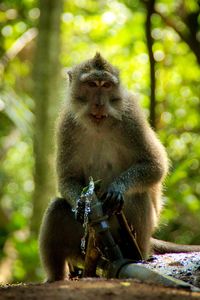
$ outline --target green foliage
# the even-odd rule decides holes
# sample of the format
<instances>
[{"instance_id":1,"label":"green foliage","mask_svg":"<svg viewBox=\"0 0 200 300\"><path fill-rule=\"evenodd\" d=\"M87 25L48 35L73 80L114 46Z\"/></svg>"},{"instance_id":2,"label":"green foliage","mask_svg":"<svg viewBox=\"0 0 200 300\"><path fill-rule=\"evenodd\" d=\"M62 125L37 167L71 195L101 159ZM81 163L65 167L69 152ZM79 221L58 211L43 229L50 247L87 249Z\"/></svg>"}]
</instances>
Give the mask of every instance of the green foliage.
<instances>
[{"instance_id":1,"label":"green foliage","mask_svg":"<svg viewBox=\"0 0 200 300\"><path fill-rule=\"evenodd\" d=\"M40 280L42 275L38 259L37 238L32 236L30 232L30 222L32 211L32 192L34 188L33 174L34 158L32 140L34 129L32 124L34 104L31 98L31 74L34 40L26 45L22 50L7 63L2 59L19 38L29 29L36 26L39 15L38 2L31 0L16 1L5 0L0 5L0 105L0 210L0 259L11 257L14 250L16 258L12 265L12 276L9 281ZM180 242L193 243L200 243L199 225L200 221L200 134L199 115L200 69L194 54L188 46L172 28L166 25L158 14L154 14L152 20L152 36L154 40L153 50L156 63L156 97L157 103L156 110L158 134L166 147L171 161L171 169L164 189L165 208L162 215L161 227L156 236ZM67 68L93 55L96 51L100 52L121 70L121 76L123 83L139 96L140 101L148 116L150 88L149 61L147 52L144 26L146 14L142 1L116 0L105 1L83 0L65 1L62 19L62 48L60 60L63 67L63 79ZM196 13L198 9L196 0L184 1L161 0L156 2L156 7L177 23L184 33L186 28L183 22L186 14ZM11 242L12 252L8 246Z\"/></svg>"},{"instance_id":2,"label":"green foliage","mask_svg":"<svg viewBox=\"0 0 200 300\"><path fill-rule=\"evenodd\" d=\"M23 230L24 231L20 231L16 232L13 241L16 250L18 254L18 256L15 261L13 265L13 281L18 282L24 281L26 277L30 281L35 281L36 279L41 281L44 276L43 272L38 262L38 246L37 239L32 236L28 235L28 233Z\"/></svg>"}]
</instances>

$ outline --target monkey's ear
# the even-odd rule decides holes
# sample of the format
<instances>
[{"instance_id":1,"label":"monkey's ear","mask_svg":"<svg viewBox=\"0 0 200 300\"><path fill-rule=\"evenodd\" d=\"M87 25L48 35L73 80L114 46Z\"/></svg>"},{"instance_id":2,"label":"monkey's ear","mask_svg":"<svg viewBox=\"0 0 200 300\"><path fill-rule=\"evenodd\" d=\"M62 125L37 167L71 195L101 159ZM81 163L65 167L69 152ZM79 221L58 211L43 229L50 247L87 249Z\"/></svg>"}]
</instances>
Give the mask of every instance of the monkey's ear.
<instances>
[{"instance_id":1,"label":"monkey's ear","mask_svg":"<svg viewBox=\"0 0 200 300\"><path fill-rule=\"evenodd\" d=\"M67 72L70 84L72 81L72 72L69 68L69 70L67 70Z\"/></svg>"}]
</instances>

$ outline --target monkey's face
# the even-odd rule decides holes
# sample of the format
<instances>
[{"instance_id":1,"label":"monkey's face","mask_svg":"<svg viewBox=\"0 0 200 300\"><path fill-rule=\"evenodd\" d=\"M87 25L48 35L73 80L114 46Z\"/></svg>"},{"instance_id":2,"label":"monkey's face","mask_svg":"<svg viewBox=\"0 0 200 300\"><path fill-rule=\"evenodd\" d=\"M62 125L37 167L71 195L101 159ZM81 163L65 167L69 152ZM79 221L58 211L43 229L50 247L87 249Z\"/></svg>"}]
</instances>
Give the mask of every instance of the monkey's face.
<instances>
[{"instance_id":1,"label":"monkey's face","mask_svg":"<svg viewBox=\"0 0 200 300\"><path fill-rule=\"evenodd\" d=\"M107 123L117 119L117 120L121 119L121 112L122 100L120 88L120 84L118 72L115 68L106 61L99 55L97 54L93 59L85 63L74 68L70 74L71 78L71 98L72 103L70 103L78 121L83 122L85 125L102 126Z\"/></svg>"}]
</instances>

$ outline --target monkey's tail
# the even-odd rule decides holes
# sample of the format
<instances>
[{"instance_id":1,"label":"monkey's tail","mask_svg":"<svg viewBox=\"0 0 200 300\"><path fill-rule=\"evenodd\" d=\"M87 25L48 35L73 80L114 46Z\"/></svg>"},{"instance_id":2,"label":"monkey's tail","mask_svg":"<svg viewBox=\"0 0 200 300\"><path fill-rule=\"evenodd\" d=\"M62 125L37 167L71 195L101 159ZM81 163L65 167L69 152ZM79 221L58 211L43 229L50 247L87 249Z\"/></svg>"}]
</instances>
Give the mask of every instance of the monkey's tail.
<instances>
[{"instance_id":1,"label":"monkey's tail","mask_svg":"<svg viewBox=\"0 0 200 300\"><path fill-rule=\"evenodd\" d=\"M190 245L178 244L171 242L160 240L153 238L151 238L151 246L155 254L173 253L177 253L196 252L200 252L200 245Z\"/></svg>"}]
</instances>

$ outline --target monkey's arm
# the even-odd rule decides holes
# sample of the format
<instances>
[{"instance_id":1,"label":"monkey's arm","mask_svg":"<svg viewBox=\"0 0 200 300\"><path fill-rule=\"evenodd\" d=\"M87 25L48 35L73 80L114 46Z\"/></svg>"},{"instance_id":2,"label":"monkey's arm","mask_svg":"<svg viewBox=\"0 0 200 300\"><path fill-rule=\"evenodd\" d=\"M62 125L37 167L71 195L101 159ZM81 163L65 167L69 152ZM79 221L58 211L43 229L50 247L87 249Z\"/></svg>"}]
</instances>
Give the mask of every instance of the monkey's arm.
<instances>
[{"instance_id":1,"label":"monkey's arm","mask_svg":"<svg viewBox=\"0 0 200 300\"><path fill-rule=\"evenodd\" d=\"M129 141L129 148L133 149L133 162L131 166L114 179L103 196L105 203L106 210L120 210L123 203L123 196L126 192L137 193L142 193L147 191L151 187L162 182L168 170L168 159L164 148L149 125L148 125L140 111L135 111L135 116L131 115L131 116L125 115L122 124L122 132L126 135L125 139Z\"/></svg>"},{"instance_id":2,"label":"monkey's arm","mask_svg":"<svg viewBox=\"0 0 200 300\"><path fill-rule=\"evenodd\" d=\"M76 127L72 118L63 113L60 118L57 131L57 160L56 162L57 166L58 184L58 188L63 198L64 197L73 208L76 204L76 200L80 195L84 185L83 181L81 177L81 173L74 157L75 153L75 142L74 138L76 131Z\"/></svg>"},{"instance_id":3,"label":"monkey's arm","mask_svg":"<svg viewBox=\"0 0 200 300\"><path fill-rule=\"evenodd\" d=\"M80 197L83 186L76 180L78 179L71 178L68 176L63 176L61 175L59 179L59 190L63 198L64 197L74 209L75 205L76 207L76 200Z\"/></svg>"},{"instance_id":4,"label":"monkey's arm","mask_svg":"<svg viewBox=\"0 0 200 300\"><path fill-rule=\"evenodd\" d=\"M167 167L165 164L162 151L160 152L156 158L153 154L151 150L143 153L140 153L140 157L135 161L133 165L117 177L112 184L113 186L115 185L120 186L120 189L123 193L127 191L131 188L132 192L144 192L150 187L157 183L162 181L167 171ZM151 145L152 147L152 142Z\"/></svg>"},{"instance_id":5,"label":"monkey's arm","mask_svg":"<svg viewBox=\"0 0 200 300\"><path fill-rule=\"evenodd\" d=\"M122 173L114 182L114 184L121 185L122 192L124 192L131 188L136 192L143 192L149 187L163 180L167 172L168 168L167 156L165 152L164 148L156 137L154 133L150 128L145 128L144 132L140 131L138 138L137 139L135 134L134 139L134 143L136 151L136 155L135 160L131 167L127 170Z\"/></svg>"}]
</instances>

